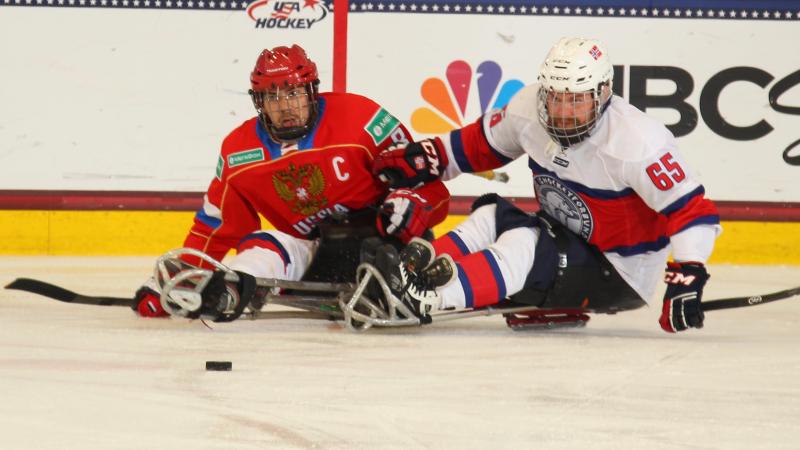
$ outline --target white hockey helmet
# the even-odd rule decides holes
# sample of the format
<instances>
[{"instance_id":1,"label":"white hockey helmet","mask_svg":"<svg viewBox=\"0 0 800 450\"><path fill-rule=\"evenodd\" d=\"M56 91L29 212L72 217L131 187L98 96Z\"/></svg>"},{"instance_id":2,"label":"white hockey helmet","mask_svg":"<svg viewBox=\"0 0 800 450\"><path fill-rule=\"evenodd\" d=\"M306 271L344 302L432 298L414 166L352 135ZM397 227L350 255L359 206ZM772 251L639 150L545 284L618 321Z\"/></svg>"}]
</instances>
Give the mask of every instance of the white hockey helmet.
<instances>
[{"instance_id":1,"label":"white hockey helmet","mask_svg":"<svg viewBox=\"0 0 800 450\"><path fill-rule=\"evenodd\" d=\"M538 79L540 84L539 97L539 120L553 140L565 148L575 145L587 137L604 111L611 96L613 77L613 67L609 59L604 45L596 39L574 38L561 38L550 50L540 68ZM571 96L570 101L574 101L573 106L575 110L582 109L578 103L591 101L593 108L581 117L563 117L564 112L549 111L548 100L552 106L556 103L556 95L561 93L584 94Z\"/></svg>"}]
</instances>

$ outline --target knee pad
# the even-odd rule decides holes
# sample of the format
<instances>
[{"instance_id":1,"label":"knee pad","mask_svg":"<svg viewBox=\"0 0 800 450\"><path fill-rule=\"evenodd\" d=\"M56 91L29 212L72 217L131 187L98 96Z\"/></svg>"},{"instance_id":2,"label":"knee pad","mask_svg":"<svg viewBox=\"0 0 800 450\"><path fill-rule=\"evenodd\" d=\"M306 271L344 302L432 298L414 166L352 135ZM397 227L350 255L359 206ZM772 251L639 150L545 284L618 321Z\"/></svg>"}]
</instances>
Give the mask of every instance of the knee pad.
<instances>
[{"instance_id":1,"label":"knee pad","mask_svg":"<svg viewBox=\"0 0 800 450\"><path fill-rule=\"evenodd\" d=\"M286 265L291 264L291 259L285 246L274 236L270 232L259 231L249 234L241 239L237 246L237 254L251 248L262 248L277 253Z\"/></svg>"}]
</instances>

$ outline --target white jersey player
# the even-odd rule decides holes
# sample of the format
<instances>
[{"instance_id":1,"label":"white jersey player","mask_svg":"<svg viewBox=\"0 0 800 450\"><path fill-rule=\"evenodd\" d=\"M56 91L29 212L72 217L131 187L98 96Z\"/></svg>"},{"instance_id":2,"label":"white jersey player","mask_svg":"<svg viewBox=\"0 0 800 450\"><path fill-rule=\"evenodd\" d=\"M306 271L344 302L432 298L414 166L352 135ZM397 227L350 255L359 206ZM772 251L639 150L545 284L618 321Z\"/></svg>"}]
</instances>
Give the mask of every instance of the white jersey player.
<instances>
[{"instance_id":1,"label":"white jersey player","mask_svg":"<svg viewBox=\"0 0 800 450\"><path fill-rule=\"evenodd\" d=\"M550 51L541 67L537 83L521 89L505 108L488 112L476 122L442 137L383 152L373 169L395 185L414 185L440 177L448 180L462 173L493 169L524 156L531 170L536 197L542 209L533 219L503 199L493 195L478 199L469 218L456 229L432 243L436 255L451 255L437 260L429 268L411 276L404 266L401 271L404 279L411 277L410 288L402 295L422 313L430 308L487 306L507 298L548 308L574 307L601 313L636 308L652 298L671 249L674 261L667 266L667 288L660 324L669 333L702 326L704 318L699 302L708 276L704 265L712 251L715 238L721 230L716 209L678 151L676 139L666 127L612 93L613 69L603 44L593 39L563 38Z\"/></svg>"}]
</instances>

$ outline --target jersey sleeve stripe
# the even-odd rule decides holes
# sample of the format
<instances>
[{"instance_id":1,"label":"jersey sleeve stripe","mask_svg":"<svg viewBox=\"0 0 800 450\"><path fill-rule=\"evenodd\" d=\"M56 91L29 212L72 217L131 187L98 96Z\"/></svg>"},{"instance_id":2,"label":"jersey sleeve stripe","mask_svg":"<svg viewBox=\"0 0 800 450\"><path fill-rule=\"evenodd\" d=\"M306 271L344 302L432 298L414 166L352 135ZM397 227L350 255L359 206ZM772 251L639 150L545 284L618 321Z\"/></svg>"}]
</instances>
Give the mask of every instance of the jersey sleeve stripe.
<instances>
[{"instance_id":1,"label":"jersey sleeve stripe","mask_svg":"<svg viewBox=\"0 0 800 450\"><path fill-rule=\"evenodd\" d=\"M537 164L534 160L529 157L528 162L529 167L535 175L546 175L555 178L562 183L574 191L596 199L607 200L611 200L625 197L635 195L635 191L631 188L626 188L619 191L599 189L595 189L576 182L563 179L554 173Z\"/></svg>"},{"instance_id":2,"label":"jersey sleeve stripe","mask_svg":"<svg viewBox=\"0 0 800 450\"><path fill-rule=\"evenodd\" d=\"M645 253L658 251L666 247L670 242L669 237L663 236L654 241L650 242L643 242L629 246L619 246L603 250L606 252L611 252L616 253L622 256L631 256Z\"/></svg>"},{"instance_id":3,"label":"jersey sleeve stripe","mask_svg":"<svg viewBox=\"0 0 800 450\"><path fill-rule=\"evenodd\" d=\"M464 152L464 147L462 139L462 133L460 129L450 132L450 141L452 153L457 164L461 172L474 172L473 168Z\"/></svg>"},{"instance_id":4,"label":"jersey sleeve stripe","mask_svg":"<svg viewBox=\"0 0 800 450\"><path fill-rule=\"evenodd\" d=\"M697 225L720 225L720 220L719 215L715 214L710 214L702 216L696 218L683 225L675 234Z\"/></svg>"},{"instance_id":5,"label":"jersey sleeve stripe","mask_svg":"<svg viewBox=\"0 0 800 450\"><path fill-rule=\"evenodd\" d=\"M681 197L666 207L659 212L664 215L669 216L675 212L683 208L692 200L696 197L704 195L705 191L702 184L695 189L687 194Z\"/></svg>"},{"instance_id":6,"label":"jersey sleeve stripe","mask_svg":"<svg viewBox=\"0 0 800 450\"><path fill-rule=\"evenodd\" d=\"M504 165L510 163L513 159L503 154L497 149L493 146L487 135L483 125L483 121L479 119L479 123L482 125L478 128L480 129L481 136L486 143L487 143L489 148L494 156Z\"/></svg>"},{"instance_id":7,"label":"jersey sleeve stripe","mask_svg":"<svg viewBox=\"0 0 800 450\"><path fill-rule=\"evenodd\" d=\"M701 194L688 197L687 202L678 209L673 211L667 216L668 222L666 233L671 236L695 224L704 224L715 225L719 224L719 216L715 205Z\"/></svg>"},{"instance_id":8,"label":"jersey sleeve stripe","mask_svg":"<svg viewBox=\"0 0 800 450\"><path fill-rule=\"evenodd\" d=\"M511 161L511 159L494 149L488 141L483 129L482 125L479 120L463 128L452 131L449 135L450 149L460 171L474 173L474 172L498 168Z\"/></svg>"},{"instance_id":9,"label":"jersey sleeve stripe","mask_svg":"<svg viewBox=\"0 0 800 450\"><path fill-rule=\"evenodd\" d=\"M206 213L204 209L200 209L196 214L195 217L198 221L204 224L209 227L213 230L219 228L222 224L222 220L219 218L210 216Z\"/></svg>"}]
</instances>

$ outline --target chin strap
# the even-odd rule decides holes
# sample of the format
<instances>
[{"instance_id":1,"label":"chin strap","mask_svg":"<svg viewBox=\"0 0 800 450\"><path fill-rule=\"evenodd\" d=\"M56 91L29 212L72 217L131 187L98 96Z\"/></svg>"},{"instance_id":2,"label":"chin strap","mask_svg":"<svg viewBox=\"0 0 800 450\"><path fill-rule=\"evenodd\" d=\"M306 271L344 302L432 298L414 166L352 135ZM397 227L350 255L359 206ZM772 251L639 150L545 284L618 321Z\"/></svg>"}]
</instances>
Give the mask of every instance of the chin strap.
<instances>
[{"instance_id":1,"label":"chin strap","mask_svg":"<svg viewBox=\"0 0 800 450\"><path fill-rule=\"evenodd\" d=\"M270 122L266 127L269 133L275 140L282 141L293 141L298 139L309 133L312 127L312 119L311 116L305 125L297 127L277 128ZM262 123L266 122L262 117Z\"/></svg>"}]
</instances>

